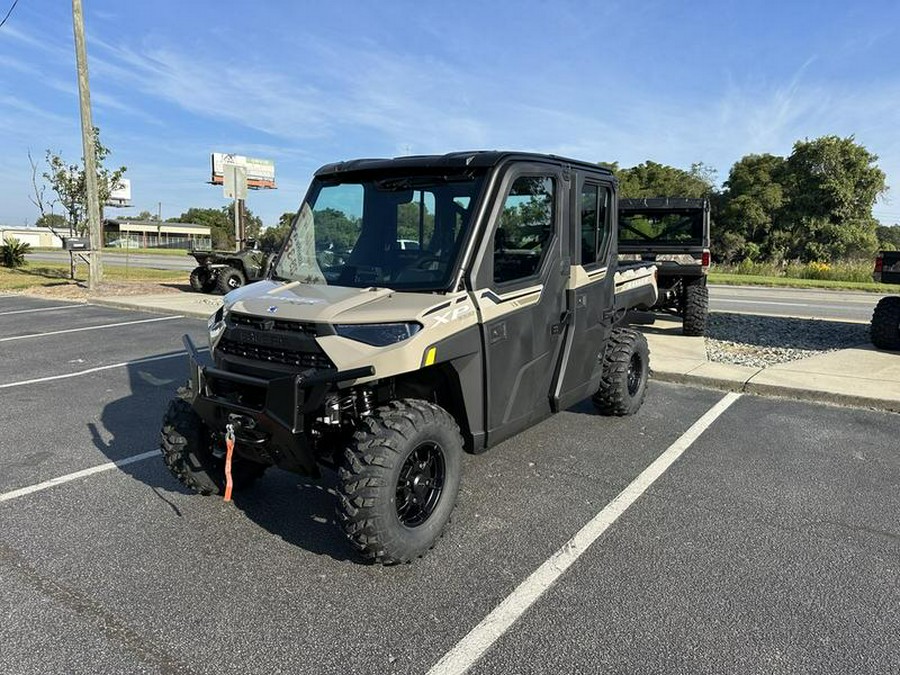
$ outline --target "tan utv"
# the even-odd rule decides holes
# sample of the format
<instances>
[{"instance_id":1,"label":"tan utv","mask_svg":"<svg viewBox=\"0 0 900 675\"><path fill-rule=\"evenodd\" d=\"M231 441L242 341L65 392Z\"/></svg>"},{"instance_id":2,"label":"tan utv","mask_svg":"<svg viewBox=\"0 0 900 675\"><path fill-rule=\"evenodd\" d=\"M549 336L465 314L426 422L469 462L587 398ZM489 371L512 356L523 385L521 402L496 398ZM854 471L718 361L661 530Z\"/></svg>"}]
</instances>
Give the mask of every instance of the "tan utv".
<instances>
[{"instance_id":1,"label":"tan utv","mask_svg":"<svg viewBox=\"0 0 900 675\"><path fill-rule=\"evenodd\" d=\"M589 396L603 415L630 415L643 404L650 358L644 336L621 325L628 309L652 307L658 298L653 264L617 262L617 182L610 172L593 164L547 155L504 152L471 152L434 156L355 160L327 165L317 171L286 242L265 280L230 292L209 323L209 356L202 354L186 335L191 381L171 403L163 421L161 443L166 465L184 484L206 495L244 488L271 466L315 477L322 466L338 471L338 520L362 557L385 564L407 562L429 551L448 523L460 485L462 452L479 453Z\"/></svg>"}]
</instances>

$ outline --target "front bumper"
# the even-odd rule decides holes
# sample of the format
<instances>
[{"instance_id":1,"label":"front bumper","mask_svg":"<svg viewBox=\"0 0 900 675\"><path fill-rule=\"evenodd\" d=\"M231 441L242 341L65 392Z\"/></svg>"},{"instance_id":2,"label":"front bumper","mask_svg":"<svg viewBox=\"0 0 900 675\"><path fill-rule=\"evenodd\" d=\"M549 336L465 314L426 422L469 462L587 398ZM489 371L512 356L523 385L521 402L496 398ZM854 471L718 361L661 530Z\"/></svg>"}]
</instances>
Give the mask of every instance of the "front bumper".
<instances>
[{"instance_id":1,"label":"front bumper","mask_svg":"<svg viewBox=\"0 0 900 675\"><path fill-rule=\"evenodd\" d=\"M190 337L184 334L183 341L188 353L191 387L191 402L195 411L215 433L223 433L227 424L234 424L237 452L254 460L277 465L287 470L306 475L317 475L318 469L315 454L304 424L308 415L320 409L328 390L335 384L374 375L374 367L370 366L343 371L333 370L307 370L299 373L268 379L226 371L215 367L208 357L201 356Z\"/></svg>"}]
</instances>

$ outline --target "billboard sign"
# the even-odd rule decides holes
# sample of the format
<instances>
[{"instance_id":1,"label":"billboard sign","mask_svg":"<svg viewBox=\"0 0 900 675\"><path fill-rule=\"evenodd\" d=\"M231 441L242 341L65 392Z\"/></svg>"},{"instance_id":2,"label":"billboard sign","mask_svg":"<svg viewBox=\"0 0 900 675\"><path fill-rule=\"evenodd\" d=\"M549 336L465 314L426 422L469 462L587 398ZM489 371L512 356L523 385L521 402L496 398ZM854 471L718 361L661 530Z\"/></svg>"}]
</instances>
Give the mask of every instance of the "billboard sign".
<instances>
[{"instance_id":1,"label":"billboard sign","mask_svg":"<svg viewBox=\"0 0 900 675\"><path fill-rule=\"evenodd\" d=\"M130 179L122 178L117 186L111 191L108 199L104 206L115 207L126 207L131 206L131 199L132 199Z\"/></svg>"},{"instance_id":2,"label":"billboard sign","mask_svg":"<svg viewBox=\"0 0 900 675\"><path fill-rule=\"evenodd\" d=\"M275 169L274 162L270 160L247 157L239 155L224 153L211 153L211 184L222 185L225 179L225 166L229 164L245 168L247 179L247 187L251 189L275 189Z\"/></svg>"}]
</instances>

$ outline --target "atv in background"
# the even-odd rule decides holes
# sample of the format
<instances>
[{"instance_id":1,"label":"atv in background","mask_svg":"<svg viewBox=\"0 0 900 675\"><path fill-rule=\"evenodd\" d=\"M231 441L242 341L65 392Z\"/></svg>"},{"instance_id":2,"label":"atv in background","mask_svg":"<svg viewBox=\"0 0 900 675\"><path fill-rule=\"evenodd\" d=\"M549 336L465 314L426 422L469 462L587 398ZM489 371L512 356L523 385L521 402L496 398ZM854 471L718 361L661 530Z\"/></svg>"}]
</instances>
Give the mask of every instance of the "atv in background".
<instances>
[{"instance_id":1,"label":"atv in background","mask_svg":"<svg viewBox=\"0 0 900 675\"><path fill-rule=\"evenodd\" d=\"M893 350L900 350L900 296L886 296L879 301L874 311L870 327L870 338L873 344L880 349ZM900 251L882 251L877 255L873 277L877 283L894 284L900 284Z\"/></svg>"},{"instance_id":2,"label":"atv in background","mask_svg":"<svg viewBox=\"0 0 900 675\"><path fill-rule=\"evenodd\" d=\"M710 207L708 199L690 198L643 198L639 199L620 199L618 211L618 251L620 260L638 260L655 263L658 271L659 298L653 309L672 313L682 317L684 335L701 336L705 334L708 311L708 297L707 278L710 261Z\"/></svg>"},{"instance_id":3,"label":"atv in background","mask_svg":"<svg viewBox=\"0 0 900 675\"><path fill-rule=\"evenodd\" d=\"M222 294L264 278L274 254L264 252L252 245L239 251L192 251L191 255L196 259L198 266L190 273L190 285L194 291L206 293L216 292Z\"/></svg>"}]
</instances>

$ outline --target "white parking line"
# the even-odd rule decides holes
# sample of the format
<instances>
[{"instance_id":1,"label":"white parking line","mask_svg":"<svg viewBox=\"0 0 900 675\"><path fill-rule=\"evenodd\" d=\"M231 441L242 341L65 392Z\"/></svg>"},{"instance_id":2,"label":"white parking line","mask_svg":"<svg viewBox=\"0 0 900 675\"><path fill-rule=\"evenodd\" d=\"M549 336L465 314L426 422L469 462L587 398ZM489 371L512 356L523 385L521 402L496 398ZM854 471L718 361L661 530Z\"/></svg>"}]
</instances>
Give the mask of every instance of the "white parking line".
<instances>
[{"instance_id":1,"label":"white parking line","mask_svg":"<svg viewBox=\"0 0 900 675\"><path fill-rule=\"evenodd\" d=\"M0 342L5 342L72 333L118 327L130 325L164 321L183 318L182 314L181 315L170 316L124 322L103 325L69 329L17 336L0 338Z\"/></svg>"},{"instance_id":2,"label":"white parking line","mask_svg":"<svg viewBox=\"0 0 900 675\"><path fill-rule=\"evenodd\" d=\"M70 373L55 375L8 383L0 384L0 389L9 388L76 377L113 369L181 357L185 356L188 352L183 351L175 353L139 359L96 367ZM205 348L198 351L207 351Z\"/></svg>"},{"instance_id":3,"label":"white parking line","mask_svg":"<svg viewBox=\"0 0 900 675\"><path fill-rule=\"evenodd\" d=\"M45 481L41 483L0 494L0 503L21 497L81 478L121 467L160 455L160 450L153 450L117 461L103 464Z\"/></svg>"},{"instance_id":4,"label":"white parking line","mask_svg":"<svg viewBox=\"0 0 900 675\"><path fill-rule=\"evenodd\" d=\"M524 581L429 670L429 675L464 674L550 587L588 548L596 540L664 473L705 430L741 396L736 393L728 393L699 419L589 522Z\"/></svg>"},{"instance_id":5,"label":"white parking line","mask_svg":"<svg viewBox=\"0 0 900 675\"><path fill-rule=\"evenodd\" d=\"M86 307L82 304L71 304L69 305L45 307L19 310L15 310L3 312L0 312L0 316L39 312L79 308Z\"/></svg>"}]
</instances>

